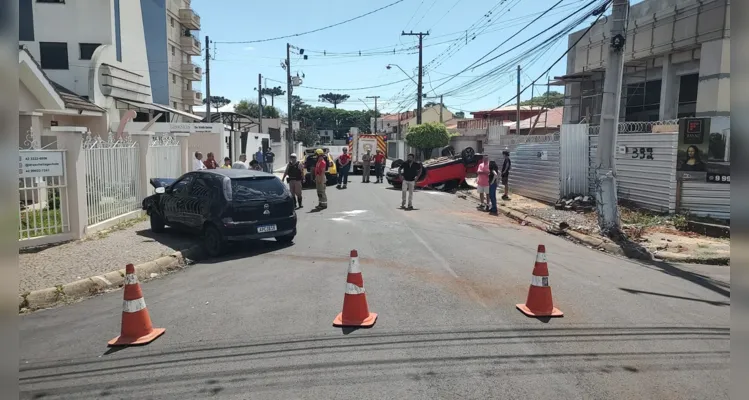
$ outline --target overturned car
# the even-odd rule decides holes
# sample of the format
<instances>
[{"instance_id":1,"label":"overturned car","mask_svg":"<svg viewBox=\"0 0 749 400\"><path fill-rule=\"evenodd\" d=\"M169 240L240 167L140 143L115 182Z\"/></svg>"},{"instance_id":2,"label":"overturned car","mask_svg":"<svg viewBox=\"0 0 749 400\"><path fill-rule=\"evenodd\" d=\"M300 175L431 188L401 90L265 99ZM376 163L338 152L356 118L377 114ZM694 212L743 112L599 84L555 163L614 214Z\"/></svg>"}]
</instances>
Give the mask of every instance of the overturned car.
<instances>
[{"instance_id":1,"label":"overturned car","mask_svg":"<svg viewBox=\"0 0 749 400\"><path fill-rule=\"evenodd\" d=\"M467 175L476 173L478 165L483 156L480 154L475 153L474 149L470 147L465 148L459 155L455 155L451 146L442 150L442 156L422 162L423 167L422 172L416 182L416 187L421 188L433 188L441 190L452 190L464 185ZM402 178L398 173L398 168L405 162L399 159L392 162L391 168L386 174L386 178L389 184L397 188L402 187Z\"/></svg>"}]
</instances>

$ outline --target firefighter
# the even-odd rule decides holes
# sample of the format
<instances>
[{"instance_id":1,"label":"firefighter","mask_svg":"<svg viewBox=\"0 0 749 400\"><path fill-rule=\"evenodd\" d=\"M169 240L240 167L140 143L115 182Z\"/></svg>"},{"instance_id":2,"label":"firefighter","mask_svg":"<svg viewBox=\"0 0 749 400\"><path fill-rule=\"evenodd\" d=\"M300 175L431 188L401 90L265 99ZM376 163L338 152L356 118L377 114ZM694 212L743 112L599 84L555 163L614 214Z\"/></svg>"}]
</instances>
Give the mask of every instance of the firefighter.
<instances>
[{"instance_id":1,"label":"firefighter","mask_svg":"<svg viewBox=\"0 0 749 400\"><path fill-rule=\"evenodd\" d=\"M370 183L371 162L372 160L371 149L367 148L366 153L362 157L362 183Z\"/></svg>"},{"instance_id":2,"label":"firefighter","mask_svg":"<svg viewBox=\"0 0 749 400\"><path fill-rule=\"evenodd\" d=\"M327 186L326 172L329 167L328 164L327 156L322 149L318 149L314 152L317 156L317 161L314 168L314 177L319 203L315 210L319 211L323 210L327 207L326 184Z\"/></svg>"}]
</instances>

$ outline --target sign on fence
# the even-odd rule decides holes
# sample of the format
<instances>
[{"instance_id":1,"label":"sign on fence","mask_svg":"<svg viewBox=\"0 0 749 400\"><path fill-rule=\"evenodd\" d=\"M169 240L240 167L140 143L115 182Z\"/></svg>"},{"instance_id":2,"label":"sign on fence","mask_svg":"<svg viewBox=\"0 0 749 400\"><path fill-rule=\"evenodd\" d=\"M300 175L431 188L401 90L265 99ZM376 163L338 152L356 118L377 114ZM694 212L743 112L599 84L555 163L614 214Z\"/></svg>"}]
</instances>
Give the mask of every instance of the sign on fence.
<instances>
[{"instance_id":1,"label":"sign on fence","mask_svg":"<svg viewBox=\"0 0 749 400\"><path fill-rule=\"evenodd\" d=\"M39 150L29 150L27 151L20 151L19 160L19 178L64 176L63 155L63 151Z\"/></svg>"}]
</instances>

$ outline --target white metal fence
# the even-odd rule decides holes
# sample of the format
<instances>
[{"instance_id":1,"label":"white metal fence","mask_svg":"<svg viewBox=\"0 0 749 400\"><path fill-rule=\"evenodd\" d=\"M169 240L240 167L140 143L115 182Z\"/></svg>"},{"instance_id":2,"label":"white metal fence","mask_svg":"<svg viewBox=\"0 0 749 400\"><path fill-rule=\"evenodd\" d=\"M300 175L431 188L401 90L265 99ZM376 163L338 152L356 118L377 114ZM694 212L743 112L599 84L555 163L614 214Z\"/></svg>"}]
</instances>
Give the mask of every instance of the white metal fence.
<instances>
[{"instance_id":1,"label":"white metal fence","mask_svg":"<svg viewBox=\"0 0 749 400\"><path fill-rule=\"evenodd\" d=\"M562 196L577 194L584 194L588 192L588 170L589 166L588 155L588 127L584 124L570 124L568 125L562 125L560 135L560 187Z\"/></svg>"},{"instance_id":2,"label":"white metal fence","mask_svg":"<svg viewBox=\"0 0 749 400\"><path fill-rule=\"evenodd\" d=\"M69 214L69 207L67 203L67 182L65 174L65 151L57 150L47 150L25 149L20 151L19 192L20 205L19 210L19 240L25 240L43 236L66 233L70 231ZM49 166L50 162L55 166Z\"/></svg>"},{"instance_id":3,"label":"white metal fence","mask_svg":"<svg viewBox=\"0 0 749 400\"><path fill-rule=\"evenodd\" d=\"M115 140L111 134L106 139L96 136L88 136L84 142L83 146L85 154L86 174L86 196L88 211L88 225L93 225L124 214L140 209L142 196L139 189L140 171L139 154L137 145L128 137Z\"/></svg>"},{"instance_id":4,"label":"white metal fence","mask_svg":"<svg viewBox=\"0 0 749 400\"><path fill-rule=\"evenodd\" d=\"M148 178L177 178L181 175L182 157L180 149L181 149L179 142L172 136L166 134L161 136L154 136L149 143L149 164Z\"/></svg>"}]
</instances>

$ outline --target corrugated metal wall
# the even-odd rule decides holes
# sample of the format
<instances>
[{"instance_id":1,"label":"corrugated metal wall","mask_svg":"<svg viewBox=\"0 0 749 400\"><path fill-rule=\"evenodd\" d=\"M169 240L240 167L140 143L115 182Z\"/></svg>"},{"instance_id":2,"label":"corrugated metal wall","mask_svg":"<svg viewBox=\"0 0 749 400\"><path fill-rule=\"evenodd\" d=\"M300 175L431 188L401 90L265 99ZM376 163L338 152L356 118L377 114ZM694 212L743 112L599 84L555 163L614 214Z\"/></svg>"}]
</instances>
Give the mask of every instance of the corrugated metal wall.
<instances>
[{"instance_id":1,"label":"corrugated metal wall","mask_svg":"<svg viewBox=\"0 0 749 400\"><path fill-rule=\"evenodd\" d=\"M534 199L551 203L555 202L559 199L560 191L560 149L559 134L554 135L510 136L503 136L499 144L489 144L485 146L485 153L489 154L491 159L497 161L500 166L503 159L502 152L506 147L509 151L512 163L509 182L510 191ZM533 141L531 144L526 141Z\"/></svg>"},{"instance_id":2,"label":"corrugated metal wall","mask_svg":"<svg viewBox=\"0 0 749 400\"><path fill-rule=\"evenodd\" d=\"M709 217L719 219L730 220L730 184L713 183L703 182L683 182L681 189L680 209L690 214L705 217Z\"/></svg>"},{"instance_id":3,"label":"corrugated metal wall","mask_svg":"<svg viewBox=\"0 0 749 400\"><path fill-rule=\"evenodd\" d=\"M658 212L667 212L672 213L676 211L676 174L675 167L676 163L678 135L669 133L665 134L643 133L645 134L623 134L617 136L616 166L617 188L619 200L628 200L643 208ZM590 145L589 150L589 189L591 194L595 194L595 169L598 135L589 136ZM635 157L633 151L639 152ZM640 154L641 149L646 154ZM652 153L647 150L652 148Z\"/></svg>"},{"instance_id":4,"label":"corrugated metal wall","mask_svg":"<svg viewBox=\"0 0 749 400\"><path fill-rule=\"evenodd\" d=\"M568 125L566 124L561 126L560 141L561 156L560 165L560 186L562 195L577 194L583 194L588 192L588 170L589 166L588 153L588 124L582 124Z\"/></svg>"}]
</instances>

